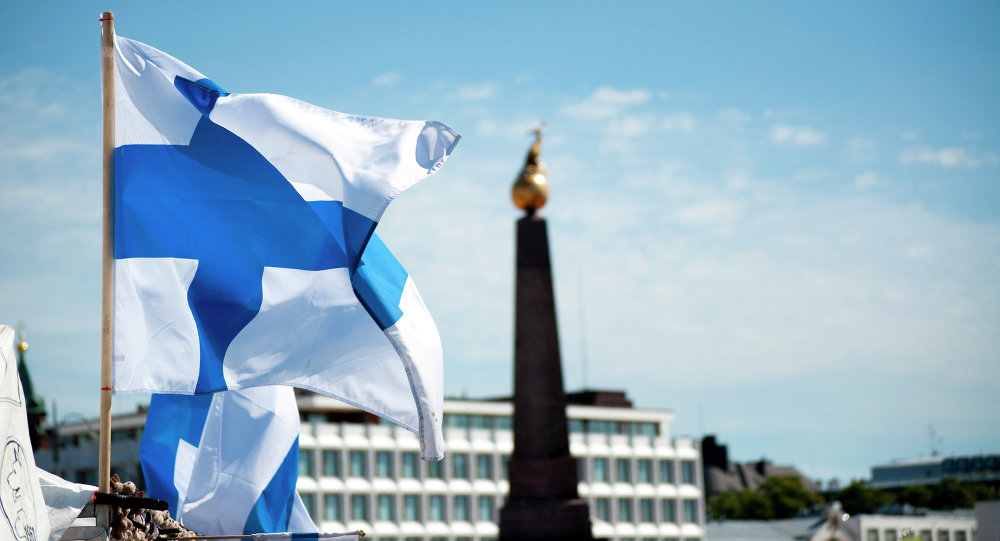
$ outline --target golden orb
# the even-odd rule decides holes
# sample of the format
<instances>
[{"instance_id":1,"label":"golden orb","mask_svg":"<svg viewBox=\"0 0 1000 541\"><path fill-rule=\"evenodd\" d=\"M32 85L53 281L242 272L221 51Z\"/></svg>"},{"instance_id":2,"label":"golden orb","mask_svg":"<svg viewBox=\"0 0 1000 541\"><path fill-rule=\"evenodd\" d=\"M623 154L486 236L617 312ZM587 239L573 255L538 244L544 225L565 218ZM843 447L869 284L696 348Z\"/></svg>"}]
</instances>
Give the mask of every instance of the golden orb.
<instances>
[{"instance_id":1,"label":"golden orb","mask_svg":"<svg viewBox=\"0 0 1000 541\"><path fill-rule=\"evenodd\" d=\"M539 209L545 205L548 195L548 186L544 171L532 171L524 170L514 184L511 191L512 199L516 207L522 210L534 211Z\"/></svg>"},{"instance_id":2,"label":"golden orb","mask_svg":"<svg viewBox=\"0 0 1000 541\"><path fill-rule=\"evenodd\" d=\"M23 331L19 333L20 340L17 347L20 353L25 353L29 349L29 345L24 339L25 335Z\"/></svg>"},{"instance_id":3,"label":"golden orb","mask_svg":"<svg viewBox=\"0 0 1000 541\"><path fill-rule=\"evenodd\" d=\"M536 138L527 156L523 167L511 190L511 197L516 207L531 214L545 205L548 195L547 172L539 158L544 124L534 131Z\"/></svg>"}]
</instances>

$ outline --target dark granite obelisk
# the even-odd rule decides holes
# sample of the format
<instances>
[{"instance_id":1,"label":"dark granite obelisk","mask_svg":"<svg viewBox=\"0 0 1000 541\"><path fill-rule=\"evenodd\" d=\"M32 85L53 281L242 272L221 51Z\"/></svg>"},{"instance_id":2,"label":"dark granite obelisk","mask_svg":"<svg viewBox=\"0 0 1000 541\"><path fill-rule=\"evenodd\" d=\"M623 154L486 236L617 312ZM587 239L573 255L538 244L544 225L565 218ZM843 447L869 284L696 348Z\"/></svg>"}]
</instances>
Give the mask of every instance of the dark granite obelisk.
<instances>
[{"instance_id":1,"label":"dark granite obelisk","mask_svg":"<svg viewBox=\"0 0 1000 541\"><path fill-rule=\"evenodd\" d=\"M513 189L514 202L527 213L517 223L517 254L514 395L514 450L508 465L509 491L507 502L500 511L499 541L560 540L586 541L593 539L587 503L578 496L576 461L570 456L566 412L567 402L563 384L546 222L534 213L547 199L544 169L538 160L542 133L539 129L524 168Z\"/></svg>"}]
</instances>

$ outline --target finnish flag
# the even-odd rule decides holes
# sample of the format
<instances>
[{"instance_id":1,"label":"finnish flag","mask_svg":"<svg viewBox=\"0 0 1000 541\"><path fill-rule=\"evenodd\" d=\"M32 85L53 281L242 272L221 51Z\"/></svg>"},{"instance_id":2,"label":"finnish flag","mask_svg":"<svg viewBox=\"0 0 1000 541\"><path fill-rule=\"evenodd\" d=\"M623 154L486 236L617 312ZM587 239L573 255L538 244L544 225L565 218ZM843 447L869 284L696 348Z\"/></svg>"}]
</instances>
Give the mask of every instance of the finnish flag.
<instances>
[{"instance_id":1,"label":"finnish flag","mask_svg":"<svg viewBox=\"0 0 1000 541\"><path fill-rule=\"evenodd\" d=\"M299 418L293 388L284 386L268 386L203 395L153 395L140 446L140 460L150 496L167 501L171 516L192 530L204 535L252 534L264 532L317 532L296 490L298 459Z\"/></svg>"},{"instance_id":2,"label":"finnish flag","mask_svg":"<svg viewBox=\"0 0 1000 541\"><path fill-rule=\"evenodd\" d=\"M389 120L338 113L282 96L266 94L231 94L185 64L145 44L115 36L115 144L114 203L115 297L113 383L115 392L199 394L277 384L311 389L379 415L419 434L424 459L442 458L441 415L443 402L442 357L439 334L410 278L372 232L392 198L442 166L461 136L440 122Z\"/></svg>"}]
</instances>

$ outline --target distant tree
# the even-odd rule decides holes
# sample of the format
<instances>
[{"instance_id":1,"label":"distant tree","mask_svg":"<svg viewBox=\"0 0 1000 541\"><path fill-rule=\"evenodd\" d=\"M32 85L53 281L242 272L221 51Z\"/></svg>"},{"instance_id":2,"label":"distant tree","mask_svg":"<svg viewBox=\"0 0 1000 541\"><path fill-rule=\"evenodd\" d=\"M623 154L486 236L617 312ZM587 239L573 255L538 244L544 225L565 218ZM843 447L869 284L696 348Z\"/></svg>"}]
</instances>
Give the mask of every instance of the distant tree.
<instances>
[{"instance_id":1,"label":"distant tree","mask_svg":"<svg viewBox=\"0 0 1000 541\"><path fill-rule=\"evenodd\" d=\"M924 508L929 507L932 495L931 490L925 486L921 485L909 485L903 489L897 499L898 502L908 504L915 507Z\"/></svg>"},{"instance_id":2,"label":"distant tree","mask_svg":"<svg viewBox=\"0 0 1000 541\"><path fill-rule=\"evenodd\" d=\"M855 481L837 493L836 499L840 501L843 509L846 513L853 514L872 513L877 509L893 502L892 496L887 493L868 487L863 481Z\"/></svg>"},{"instance_id":3,"label":"distant tree","mask_svg":"<svg viewBox=\"0 0 1000 541\"><path fill-rule=\"evenodd\" d=\"M745 490L743 493L743 518L750 520L769 520L775 518L772 502L764 495L760 491L752 490Z\"/></svg>"},{"instance_id":4,"label":"distant tree","mask_svg":"<svg viewBox=\"0 0 1000 541\"><path fill-rule=\"evenodd\" d=\"M1000 499L1000 492L996 486L992 487L988 485L980 483L976 483L974 484L969 484L963 485L973 496L976 502L982 501L995 500Z\"/></svg>"},{"instance_id":5,"label":"distant tree","mask_svg":"<svg viewBox=\"0 0 1000 541\"><path fill-rule=\"evenodd\" d=\"M727 490L711 498L709 502L709 515L713 520L732 519L737 519L742 516L742 506L741 491L733 490Z\"/></svg>"},{"instance_id":6,"label":"distant tree","mask_svg":"<svg viewBox=\"0 0 1000 541\"><path fill-rule=\"evenodd\" d=\"M721 493L712 498L709 503L709 513L713 520L729 519L734 520L766 520L774 518L770 501L759 492L752 490L747 489L743 490L729 490Z\"/></svg>"},{"instance_id":7,"label":"distant tree","mask_svg":"<svg viewBox=\"0 0 1000 541\"><path fill-rule=\"evenodd\" d=\"M774 518L791 518L796 516L800 510L809 509L823 502L822 498L805 487L800 477L795 476L775 476L767 478L759 488L759 492L770 502Z\"/></svg>"},{"instance_id":8,"label":"distant tree","mask_svg":"<svg viewBox=\"0 0 1000 541\"><path fill-rule=\"evenodd\" d=\"M931 496L929 504L932 509L950 510L958 508L971 508L975 506L976 499L972 492L953 479L943 479L930 488Z\"/></svg>"}]
</instances>

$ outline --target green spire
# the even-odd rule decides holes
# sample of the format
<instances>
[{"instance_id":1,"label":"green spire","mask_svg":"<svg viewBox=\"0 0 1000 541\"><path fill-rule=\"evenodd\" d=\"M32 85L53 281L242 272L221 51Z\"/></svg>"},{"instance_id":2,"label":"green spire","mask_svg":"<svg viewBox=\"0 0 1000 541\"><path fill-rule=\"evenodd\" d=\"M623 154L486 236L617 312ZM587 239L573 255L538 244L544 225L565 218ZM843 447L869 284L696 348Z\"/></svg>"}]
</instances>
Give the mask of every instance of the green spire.
<instances>
[{"instance_id":1,"label":"green spire","mask_svg":"<svg viewBox=\"0 0 1000 541\"><path fill-rule=\"evenodd\" d=\"M24 339L24 333L23 331L18 334L20 339L17 348L19 356L18 371L25 398L27 411L28 416L45 416L44 400L35 393L31 378L25 360L25 354L28 349L28 344Z\"/></svg>"}]
</instances>

